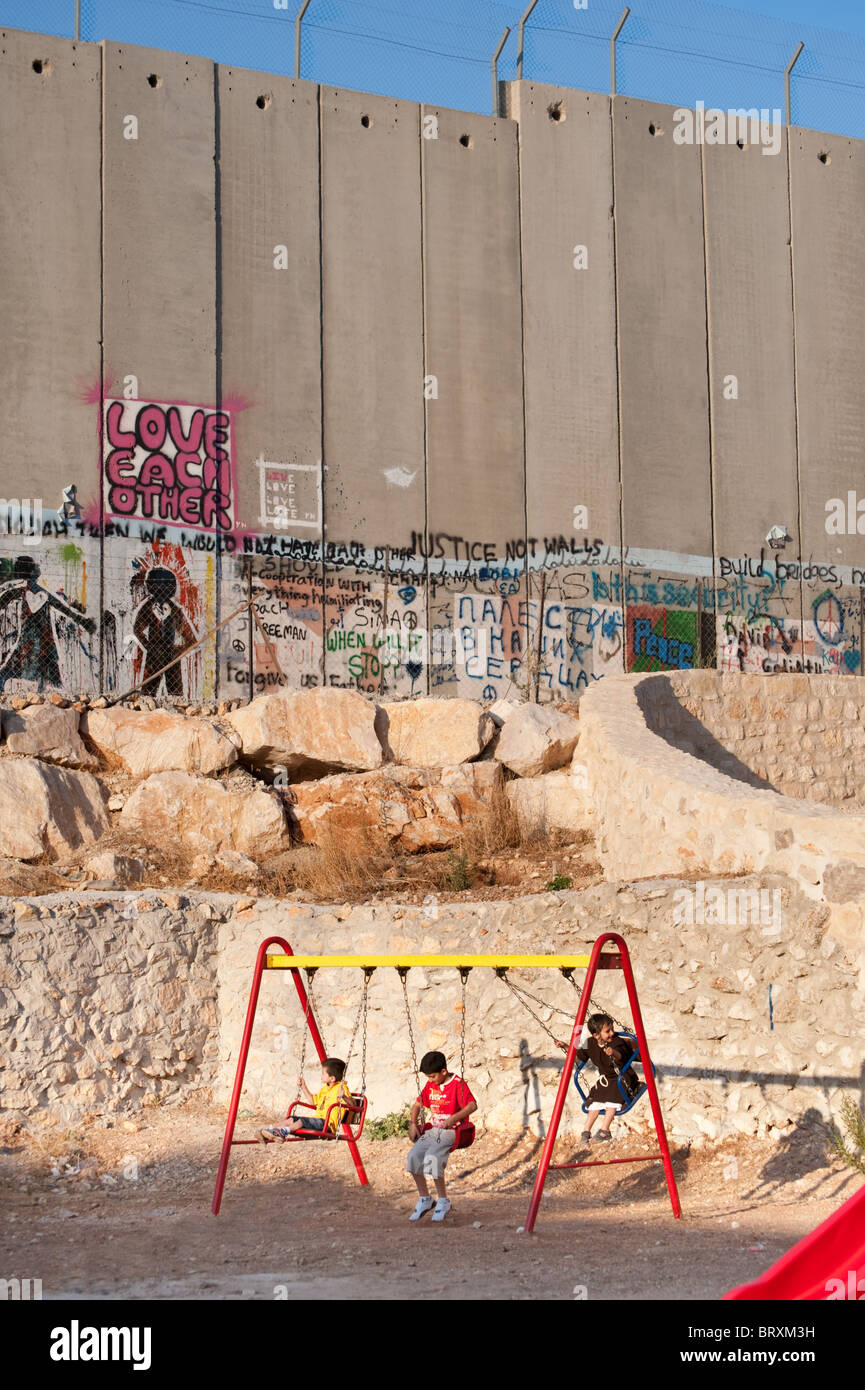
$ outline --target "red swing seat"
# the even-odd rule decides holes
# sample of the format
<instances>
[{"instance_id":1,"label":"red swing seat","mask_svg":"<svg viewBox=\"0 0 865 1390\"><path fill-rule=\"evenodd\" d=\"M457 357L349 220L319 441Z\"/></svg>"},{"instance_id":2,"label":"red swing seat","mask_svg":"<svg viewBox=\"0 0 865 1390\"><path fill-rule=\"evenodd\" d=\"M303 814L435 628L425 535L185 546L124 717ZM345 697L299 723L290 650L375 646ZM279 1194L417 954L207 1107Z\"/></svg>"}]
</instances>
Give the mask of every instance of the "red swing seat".
<instances>
[{"instance_id":1,"label":"red swing seat","mask_svg":"<svg viewBox=\"0 0 865 1390\"><path fill-rule=\"evenodd\" d=\"M366 1095L351 1093L329 1106L326 1113L323 1130L306 1130L302 1129L287 1137L284 1142L303 1141L307 1139L357 1141L362 1135L368 1103ZM345 1119L341 1123L347 1124L350 1132L346 1133L330 1129L331 1112L338 1109L344 1113ZM297 1108L316 1109L315 1105L296 1100L289 1107L286 1119L295 1118L294 1113ZM350 1116L356 1117L353 1121Z\"/></svg>"}]
</instances>

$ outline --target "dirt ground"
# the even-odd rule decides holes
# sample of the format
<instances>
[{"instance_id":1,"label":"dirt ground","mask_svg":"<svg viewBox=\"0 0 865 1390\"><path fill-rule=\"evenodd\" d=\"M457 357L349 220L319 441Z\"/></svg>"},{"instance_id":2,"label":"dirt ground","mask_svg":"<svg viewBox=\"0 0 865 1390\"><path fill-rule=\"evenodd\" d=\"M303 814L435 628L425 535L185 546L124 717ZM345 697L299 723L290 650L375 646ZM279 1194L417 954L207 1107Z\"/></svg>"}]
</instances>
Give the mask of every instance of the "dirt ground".
<instances>
[{"instance_id":1,"label":"dirt ground","mask_svg":"<svg viewBox=\"0 0 865 1390\"><path fill-rule=\"evenodd\" d=\"M482 1135L472 1148L453 1156L447 1173L454 1208L443 1225L407 1222L416 1198L404 1168L406 1140L360 1141L371 1186L361 1189L344 1143L281 1144L233 1149L221 1215L214 1219L210 1206L225 1117L204 1099L197 1097L183 1105L146 1109L131 1116L91 1117L69 1131L58 1124L19 1129L9 1124L0 1139L0 1268L19 1278L41 1278L44 1299L277 1299L416 1300L430 1298L487 1300L582 1299L714 1300L735 1285L755 1277L852 1194L859 1179L826 1159L825 1135L800 1129L779 1142L738 1141L673 1152L684 1216L672 1217L660 1162L550 1173L534 1236L521 1235L541 1143L535 1136ZM603 1151L606 1158L651 1151L648 1143L625 1137ZM271 1117L241 1114L238 1136L252 1138ZM574 1157L574 1144L562 1139L555 1154L559 1162Z\"/></svg>"}]
</instances>

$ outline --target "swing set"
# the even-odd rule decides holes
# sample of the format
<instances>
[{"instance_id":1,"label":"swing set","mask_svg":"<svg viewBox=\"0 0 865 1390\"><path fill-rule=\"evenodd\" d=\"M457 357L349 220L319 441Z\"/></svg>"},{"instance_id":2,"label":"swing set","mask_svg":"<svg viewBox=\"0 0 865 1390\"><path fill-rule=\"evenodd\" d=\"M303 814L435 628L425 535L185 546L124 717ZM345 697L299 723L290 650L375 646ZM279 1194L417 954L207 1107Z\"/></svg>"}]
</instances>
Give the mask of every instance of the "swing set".
<instances>
[{"instance_id":1,"label":"swing set","mask_svg":"<svg viewBox=\"0 0 865 1390\"><path fill-rule=\"evenodd\" d=\"M461 978L460 1075L465 1078L466 985L472 969L491 967L517 1001L558 1046L557 1040L534 1006L552 1009L551 1005L508 977L510 969L557 969L574 988L578 1002L551 1118L542 1150L524 1230L533 1231L548 1171L651 1161L662 1162L673 1215L678 1219L681 1211L664 1124L627 946L622 936L609 932L596 939L590 955L569 956L559 955L295 955L285 939L269 936L258 949L211 1209L214 1215L219 1214L232 1146L260 1143L255 1140L234 1139L235 1128L263 972L282 969L290 971L304 1016L304 1030L300 1067L302 1077L308 1035L321 1062L328 1056L314 1012L314 980L320 968L361 969L363 976L362 992L346 1059L346 1076L359 1028L361 1032L361 1086L329 1106L322 1131L298 1129L282 1142L339 1141L346 1142L362 1187L369 1183L357 1145L362 1135L367 1109L366 1082L367 1022L370 980L378 968L395 968L400 977L418 1093L421 1089L406 979L411 967L454 967ZM560 1163L551 1160L572 1075L585 1112L589 1107L580 1080L585 1062L575 1069L576 1054L589 1006L610 1013L589 996L598 970L623 971L634 1029L613 1019L620 1031L636 1043L636 1051L617 1076L623 1115L648 1093L658 1144L657 1152L619 1158ZM469 1148L475 1137L474 1125L464 1120L458 1128L455 1148ZM309 1107L298 1097L290 1103L286 1118L298 1118L296 1110ZM576 969L587 969L584 985L579 986L572 976ZM636 1064L643 1068L641 1080L632 1069ZM333 1110L338 1110L335 1127L331 1128ZM564 1010L553 1009L570 1019ZM300 973L306 971L306 986Z\"/></svg>"}]
</instances>

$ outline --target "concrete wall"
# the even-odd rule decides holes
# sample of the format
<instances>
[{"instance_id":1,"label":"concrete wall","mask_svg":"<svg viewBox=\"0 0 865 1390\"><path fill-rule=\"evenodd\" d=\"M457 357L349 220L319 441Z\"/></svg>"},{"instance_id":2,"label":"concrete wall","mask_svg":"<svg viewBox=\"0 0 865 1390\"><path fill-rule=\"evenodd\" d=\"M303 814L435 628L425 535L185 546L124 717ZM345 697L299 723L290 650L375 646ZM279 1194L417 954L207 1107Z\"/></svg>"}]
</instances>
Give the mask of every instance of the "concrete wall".
<instances>
[{"instance_id":1,"label":"concrete wall","mask_svg":"<svg viewBox=\"0 0 865 1390\"><path fill-rule=\"evenodd\" d=\"M124 44L85 45L3 30L0 156L11 224L4 242L2 497L42 496L35 536L0 524L0 690L18 694L42 686L114 694L148 678L159 696L203 700L326 683L379 693L574 698L607 673L717 666L721 669L855 674L861 665L865 560L855 488L861 450L863 143L796 129L774 141L679 142L679 113L656 104L519 82L507 89L507 117L495 119L327 88ZM166 680L154 674L180 645L225 623ZM778 552L764 542L770 525L785 525L792 539ZM258 593L260 625L234 611ZM830 498L845 515L829 527Z\"/></svg>"}]
</instances>

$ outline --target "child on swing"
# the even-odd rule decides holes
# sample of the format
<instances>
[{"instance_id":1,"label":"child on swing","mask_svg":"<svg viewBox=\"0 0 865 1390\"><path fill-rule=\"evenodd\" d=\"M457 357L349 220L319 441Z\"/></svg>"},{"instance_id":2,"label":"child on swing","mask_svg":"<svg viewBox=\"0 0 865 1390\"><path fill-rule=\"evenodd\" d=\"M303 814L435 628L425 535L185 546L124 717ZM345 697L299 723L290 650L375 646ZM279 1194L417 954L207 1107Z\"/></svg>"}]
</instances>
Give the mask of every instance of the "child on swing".
<instances>
[{"instance_id":1,"label":"child on swing","mask_svg":"<svg viewBox=\"0 0 865 1390\"><path fill-rule=\"evenodd\" d=\"M286 1139L300 1131L312 1131L323 1133L327 1122L329 1132L335 1134L346 1113L341 1107L332 1111L328 1122L327 1113L330 1107L336 1105L338 1101L351 1096L344 1079L346 1063L339 1058L329 1057L322 1062L320 1089L313 1095L302 1076L298 1078L298 1086L303 1099L309 1104L315 1106L315 1113L312 1117L294 1116L281 1124L263 1128L260 1133L265 1143Z\"/></svg>"},{"instance_id":2,"label":"child on swing","mask_svg":"<svg viewBox=\"0 0 865 1390\"><path fill-rule=\"evenodd\" d=\"M596 1142L612 1142L611 1126L616 1114L623 1106L622 1094L617 1085L619 1073L636 1050L627 1039L616 1034L613 1020L608 1014L598 1012L591 1015L586 1022L590 1035L586 1046L577 1049L576 1056L582 1062L591 1061L599 1073L598 1080L588 1093L587 1102L589 1109L586 1125L580 1136L584 1144L592 1141L592 1129L599 1115L603 1114L602 1123L595 1137ZM556 1040L558 1046L566 1051L569 1044Z\"/></svg>"},{"instance_id":3,"label":"child on swing","mask_svg":"<svg viewBox=\"0 0 865 1390\"><path fill-rule=\"evenodd\" d=\"M445 1055L439 1051L431 1051L422 1056L419 1070L426 1078L426 1083L413 1105L410 1114L409 1137L413 1142L407 1158L407 1170L413 1177L420 1197L409 1219L415 1223L433 1208L432 1222L443 1222L451 1207L446 1190L444 1171L450 1153L456 1142L458 1125L477 1110L477 1103L463 1078L448 1070ZM427 1174L433 1177L437 1195L436 1202L429 1193ZM421 1129L418 1124L422 1107L429 1111L429 1120Z\"/></svg>"}]
</instances>

